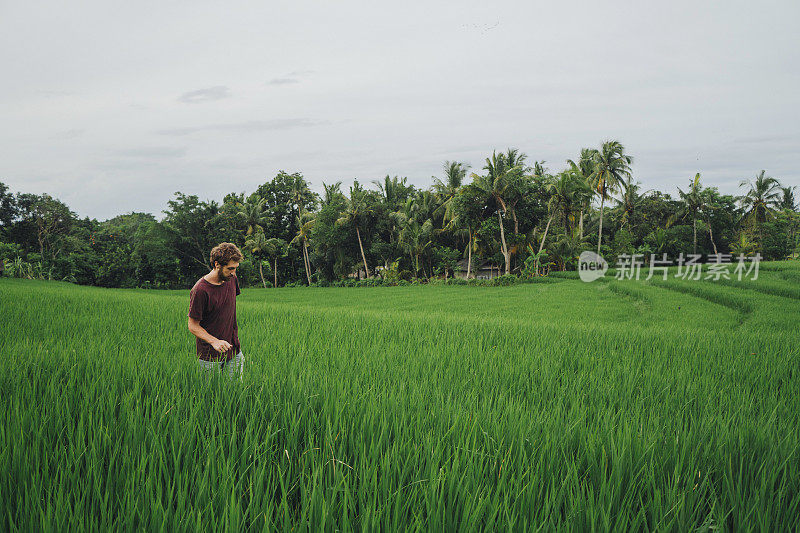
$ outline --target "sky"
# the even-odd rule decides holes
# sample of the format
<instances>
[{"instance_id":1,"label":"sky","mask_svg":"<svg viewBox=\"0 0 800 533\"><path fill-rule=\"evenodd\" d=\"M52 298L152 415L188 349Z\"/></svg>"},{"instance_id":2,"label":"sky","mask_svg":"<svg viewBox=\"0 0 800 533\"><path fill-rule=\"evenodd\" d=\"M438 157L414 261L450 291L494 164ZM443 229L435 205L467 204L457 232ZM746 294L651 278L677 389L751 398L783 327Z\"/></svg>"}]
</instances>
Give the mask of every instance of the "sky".
<instances>
[{"instance_id":1,"label":"sky","mask_svg":"<svg viewBox=\"0 0 800 533\"><path fill-rule=\"evenodd\" d=\"M645 188L674 193L700 171L703 184L738 195L740 180L753 178L761 169L790 186L800 185L800 31L800 2L681 1L443 2L263 2L141 1L15 2L0 0L0 118L0 180L16 192L48 193L67 203L78 215L104 219L136 210L160 216L176 191L219 201L229 192L250 192L280 171L301 172L317 193L327 184L342 180L345 192L355 178L365 185L389 175L406 176L410 184L427 188L447 160L463 161L479 172L492 151L514 147L556 172L583 147L598 147L604 140L619 140L633 158L633 175Z\"/></svg>"}]
</instances>

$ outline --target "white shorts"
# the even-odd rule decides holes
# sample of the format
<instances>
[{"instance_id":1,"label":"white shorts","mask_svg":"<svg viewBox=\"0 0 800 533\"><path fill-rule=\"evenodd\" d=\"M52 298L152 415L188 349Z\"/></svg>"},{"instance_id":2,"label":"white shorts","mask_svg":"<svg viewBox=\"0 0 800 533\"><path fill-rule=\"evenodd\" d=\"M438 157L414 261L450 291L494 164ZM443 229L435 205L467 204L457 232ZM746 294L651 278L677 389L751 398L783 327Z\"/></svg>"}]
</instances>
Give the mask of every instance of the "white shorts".
<instances>
[{"instance_id":1,"label":"white shorts","mask_svg":"<svg viewBox=\"0 0 800 533\"><path fill-rule=\"evenodd\" d=\"M201 359L198 359L200 366L210 372L219 371L226 374L231 377L239 376L240 381L242 380L245 357L241 351L238 354L228 361L205 361Z\"/></svg>"}]
</instances>

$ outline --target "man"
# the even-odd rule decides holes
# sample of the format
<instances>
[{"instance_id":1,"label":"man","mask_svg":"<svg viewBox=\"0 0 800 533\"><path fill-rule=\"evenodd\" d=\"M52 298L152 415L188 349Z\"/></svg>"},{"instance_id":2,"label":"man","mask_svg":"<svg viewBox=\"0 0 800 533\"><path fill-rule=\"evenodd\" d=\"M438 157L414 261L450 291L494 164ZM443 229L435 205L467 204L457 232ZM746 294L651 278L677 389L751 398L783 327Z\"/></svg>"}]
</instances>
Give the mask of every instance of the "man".
<instances>
[{"instance_id":1,"label":"man","mask_svg":"<svg viewBox=\"0 0 800 533\"><path fill-rule=\"evenodd\" d=\"M240 293L236 271L242 258L242 253L235 244L223 242L212 249L210 256L211 271L197 281L191 290L188 318L188 329L196 338L196 349L201 367L213 371L218 369L232 376L238 375L242 380L244 358L239 341L236 314L236 298Z\"/></svg>"}]
</instances>

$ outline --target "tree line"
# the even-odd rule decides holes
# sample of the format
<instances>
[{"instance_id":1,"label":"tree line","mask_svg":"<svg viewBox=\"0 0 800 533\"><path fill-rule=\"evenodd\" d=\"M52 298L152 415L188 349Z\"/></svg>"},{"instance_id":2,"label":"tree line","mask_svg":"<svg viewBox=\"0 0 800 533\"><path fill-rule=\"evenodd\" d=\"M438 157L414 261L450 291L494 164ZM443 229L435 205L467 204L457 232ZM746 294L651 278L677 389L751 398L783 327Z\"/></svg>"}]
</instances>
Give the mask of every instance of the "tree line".
<instances>
[{"instance_id":1,"label":"tree line","mask_svg":"<svg viewBox=\"0 0 800 533\"><path fill-rule=\"evenodd\" d=\"M207 271L209 250L220 241L236 242L245 254L239 269L240 282L247 285L324 285L355 277L397 282L461 276L472 277L486 264L509 276L531 277L544 275L553 270L575 270L580 252L591 249L610 259L619 254L665 254L674 259L679 253L760 255L766 259L783 259L797 256L800 219L793 189L762 171L741 183L741 195L725 195L703 184L699 173L689 177L677 197L656 190L644 190L631 171L632 158L618 141L606 141L598 148L585 148L561 170L552 173L541 160L529 163L527 155L513 148L490 154L481 170L472 171L467 164L448 160L427 189L407 184L407 178L388 175L366 187L356 180L345 192L341 182L323 184L323 194L313 193L301 173L281 172L249 194L229 193L219 202L177 192L168 203L161 221L151 214L134 212L103 221L78 217L66 204L47 194L13 193L0 182L0 255L7 275L112 287L180 288L190 286Z\"/></svg>"}]
</instances>

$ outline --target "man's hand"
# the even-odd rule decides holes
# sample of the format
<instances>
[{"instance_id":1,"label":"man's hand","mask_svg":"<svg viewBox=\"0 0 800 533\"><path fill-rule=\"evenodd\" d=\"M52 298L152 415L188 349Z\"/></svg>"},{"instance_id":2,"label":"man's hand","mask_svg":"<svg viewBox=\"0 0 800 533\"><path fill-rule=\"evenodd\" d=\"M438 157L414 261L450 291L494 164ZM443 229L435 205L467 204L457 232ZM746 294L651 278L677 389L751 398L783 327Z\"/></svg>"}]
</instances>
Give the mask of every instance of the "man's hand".
<instances>
[{"instance_id":1,"label":"man's hand","mask_svg":"<svg viewBox=\"0 0 800 533\"><path fill-rule=\"evenodd\" d=\"M193 334L199 339L211 345L218 353L222 353L226 352L232 348L232 345L226 341L218 339L209 334L199 323L200 322L196 319L189 317L188 320L188 328L192 334Z\"/></svg>"},{"instance_id":2,"label":"man's hand","mask_svg":"<svg viewBox=\"0 0 800 533\"><path fill-rule=\"evenodd\" d=\"M232 345L226 341L217 339L216 341L210 343L211 345L217 352L222 353L226 352L232 349Z\"/></svg>"}]
</instances>

